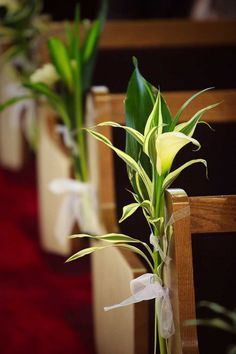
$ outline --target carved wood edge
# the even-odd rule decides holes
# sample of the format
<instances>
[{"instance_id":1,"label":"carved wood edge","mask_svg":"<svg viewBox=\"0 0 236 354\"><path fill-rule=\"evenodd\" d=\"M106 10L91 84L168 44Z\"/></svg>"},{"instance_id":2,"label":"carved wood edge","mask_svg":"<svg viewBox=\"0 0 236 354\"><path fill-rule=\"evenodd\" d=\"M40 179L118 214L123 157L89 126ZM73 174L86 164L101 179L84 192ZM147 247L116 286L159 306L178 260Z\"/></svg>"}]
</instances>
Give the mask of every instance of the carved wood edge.
<instances>
[{"instance_id":1,"label":"carved wood edge","mask_svg":"<svg viewBox=\"0 0 236 354\"><path fill-rule=\"evenodd\" d=\"M97 150L97 167L99 171L99 181L98 183L99 199L101 202L101 209L102 217L108 230L115 232L119 230L117 219L117 215L115 193L115 179L113 161L113 153L111 149L101 142L96 142ZM93 104L94 108L94 126L102 122L109 121L113 120L113 105L111 100L111 96L107 88L107 90L100 93L92 91ZM99 132L104 135L112 142L112 128L108 126L98 127Z\"/></svg>"},{"instance_id":2,"label":"carved wood edge","mask_svg":"<svg viewBox=\"0 0 236 354\"><path fill-rule=\"evenodd\" d=\"M206 92L194 100L193 105L188 106L181 117L180 122L183 122L188 120L190 116L192 116L199 110L206 106L220 102L222 102L213 109L207 112L204 117L204 121L211 123L225 123L236 122L236 89L223 89L221 90L213 90ZM161 92L166 101L172 113L175 114L184 102L197 92L195 91L171 91L167 92ZM125 116L124 109L125 93L118 94L107 94L110 96L105 98L107 101L110 100L110 104L112 107L112 120L116 122L121 124L125 124ZM103 121L101 116L97 123Z\"/></svg>"},{"instance_id":3,"label":"carved wood edge","mask_svg":"<svg viewBox=\"0 0 236 354\"><path fill-rule=\"evenodd\" d=\"M183 325L186 320L197 318L196 317L195 298L194 289L192 255L192 247L190 223L190 215L189 215L173 223L173 232L170 244L170 256L172 260L170 264L165 271L167 284L170 289L171 298L176 326L176 334L169 340L169 344L172 354L198 354L198 343L196 327ZM166 193L167 209L169 218L174 213L189 206L189 201L188 197L184 191L180 189L169 189Z\"/></svg>"}]
</instances>

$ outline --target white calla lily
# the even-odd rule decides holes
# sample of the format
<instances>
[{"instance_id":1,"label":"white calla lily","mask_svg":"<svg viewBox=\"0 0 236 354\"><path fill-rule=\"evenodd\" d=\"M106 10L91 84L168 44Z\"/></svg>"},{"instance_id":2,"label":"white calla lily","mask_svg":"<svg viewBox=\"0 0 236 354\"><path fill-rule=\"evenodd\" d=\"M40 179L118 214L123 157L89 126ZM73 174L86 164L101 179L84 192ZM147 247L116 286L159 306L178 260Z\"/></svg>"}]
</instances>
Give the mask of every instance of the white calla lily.
<instances>
[{"instance_id":1,"label":"white calla lily","mask_svg":"<svg viewBox=\"0 0 236 354\"><path fill-rule=\"evenodd\" d=\"M156 148L157 156L156 165L157 171L160 176L164 174L169 171L172 165L174 159L176 155L183 147L189 143L193 143L195 145L200 149L200 145L198 141L182 133L178 132L169 132L161 134L157 137L156 144Z\"/></svg>"},{"instance_id":2,"label":"white calla lily","mask_svg":"<svg viewBox=\"0 0 236 354\"><path fill-rule=\"evenodd\" d=\"M38 69L31 75L30 80L33 83L43 83L50 87L51 87L59 80L59 76L55 68L51 63L47 63L40 68Z\"/></svg>"}]
</instances>

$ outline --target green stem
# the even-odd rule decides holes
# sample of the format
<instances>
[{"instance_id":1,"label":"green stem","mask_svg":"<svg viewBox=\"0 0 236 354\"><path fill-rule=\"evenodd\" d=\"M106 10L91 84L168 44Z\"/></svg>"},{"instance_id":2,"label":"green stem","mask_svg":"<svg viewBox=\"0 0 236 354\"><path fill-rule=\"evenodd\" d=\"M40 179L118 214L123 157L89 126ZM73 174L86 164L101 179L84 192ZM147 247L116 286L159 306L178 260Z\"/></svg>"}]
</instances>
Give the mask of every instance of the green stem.
<instances>
[{"instance_id":1,"label":"green stem","mask_svg":"<svg viewBox=\"0 0 236 354\"><path fill-rule=\"evenodd\" d=\"M163 177L158 175L155 170L154 175L154 182L155 188L154 192L153 201L155 217L156 218L164 217L164 196L162 192ZM166 340L160 336L160 324L159 319L157 315L158 311L158 302L159 301L155 300L154 321L154 354L156 354L157 348L157 332L158 334L158 338L159 350L160 354L167 354ZM158 252L154 251L153 255L154 257L154 269L156 274L162 278L162 274L157 274L157 269L161 262ZM153 231L154 236L161 237L163 231L162 228L162 222L156 225Z\"/></svg>"}]
</instances>

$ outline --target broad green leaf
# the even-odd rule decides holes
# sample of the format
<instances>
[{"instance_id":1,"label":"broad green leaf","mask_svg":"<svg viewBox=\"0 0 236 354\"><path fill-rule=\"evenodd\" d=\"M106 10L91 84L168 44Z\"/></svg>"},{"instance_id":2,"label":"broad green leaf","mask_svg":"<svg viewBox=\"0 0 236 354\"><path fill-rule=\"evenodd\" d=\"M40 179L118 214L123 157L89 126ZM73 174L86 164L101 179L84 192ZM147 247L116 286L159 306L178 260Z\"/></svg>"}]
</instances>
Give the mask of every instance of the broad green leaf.
<instances>
[{"instance_id":1,"label":"broad green leaf","mask_svg":"<svg viewBox=\"0 0 236 354\"><path fill-rule=\"evenodd\" d=\"M197 97L203 93L209 90L213 89L213 87L209 87L211 88L208 88L196 93L189 98L181 107L178 111L173 119L170 129L170 131L173 131L179 120L182 114L188 105Z\"/></svg>"},{"instance_id":2,"label":"broad green leaf","mask_svg":"<svg viewBox=\"0 0 236 354\"><path fill-rule=\"evenodd\" d=\"M177 131L181 132L189 136L192 136L199 121L204 113L211 109L212 109L219 105L219 103L215 103L217 104L210 105L200 110L188 121L180 124L176 126L174 130Z\"/></svg>"},{"instance_id":3,"label":"broad green leaf","mask_svg":"<svg viewBox=\"0 0 236 354\"><path fill-rule=\"evenodd\" d=\"M152 91L152 87L143 77L140 73L138 67L137 62L138 61L134 59L135 68L129 82L126 96L125 105L125 114L126 126L134 129L138 131L143 134L147 120L152 110L155 101L154 96ZM130 155L136 162L139 158L142 165L149 177L151 176L151 165L147 156L143 153L142 149L135 139L131 136L127 134L126 139L126 153Z\"/></svg>"},{"instance_id":4,"label":"broad green leaf","mask_svg":"<svg viewBox=\"0 0 236 354\"><path fill-rule=\"evenodd\" d=\"M164 180L162 188L164 190L169 187L182 171L186 168L196 163L202 163L207 169L207 162L203 159L196 159L187 162L180 167L173 171L169 173L165 179Z\"/></svg>"},{"instance_id":5,"label":"broad green leaf","mask_svg":"<svg viewBox=\"0 0 236 354\"><path fill-rule=\"evenodd\" d=\"M109 121L105 122L103 122L98 124L98 126L108 126L115 127L123 129L128 133L142 146L144 142L144 138L143 134L142 134L138 131L133 128L128 127L120 125L120 124L115 122Z\"/></svg>"},{"instance_id":6,"label":"broad green leaf","mask_svg":"<svg viewBox=\"0 0 236 354\"><path fill-rule=\"evenodd\" d=\"M73 86L73 77L70 59L67 50L65 46L61 40L55 37L53 37L48 39L48 47L51 60L61 78L70 90L72 90Z\"/></svg>"},{"instance_id":7,"label":"broad green leaf","mask_svg":"<svg viewBox=\"0 0 236 354\"><path fill-rule=\"evenodd\" d=\"M120 218L119 223L123 222L124 220L128 218L139 208L140 204L138 203L132 203L123 207L122 217Z\"/></svg>"}]
</instances>

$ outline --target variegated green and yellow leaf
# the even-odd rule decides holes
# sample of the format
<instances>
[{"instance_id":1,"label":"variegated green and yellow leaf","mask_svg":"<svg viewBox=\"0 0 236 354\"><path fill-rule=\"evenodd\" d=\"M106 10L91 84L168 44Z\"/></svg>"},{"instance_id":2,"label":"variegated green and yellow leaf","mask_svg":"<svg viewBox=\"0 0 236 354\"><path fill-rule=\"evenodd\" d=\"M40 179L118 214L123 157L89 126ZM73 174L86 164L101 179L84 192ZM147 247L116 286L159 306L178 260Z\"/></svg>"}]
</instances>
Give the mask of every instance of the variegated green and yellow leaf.
<instances>
[{"instance_id":1,"label":"variegated green and yellow leaf","mask_svg":"<svg viewBox=\"0 0 236 354\"><path fill-rule=\"evenodd\" d=\"M180 132L187 135L191 137L193 134L199 121L204 113L214 108L221 103L217 103L208 106L200 110L188 121L177 125L174 130Z\"/></svg>"},{"instance_id":2,"label":"variegated green and yellow leaf","mask_svg":"<svg viewBox=\"0 0 236 354\"><path fill-rule=\"evenodd\" d=\"M170 131L173 131L175 128L180 118L184 111L191 102L200 95L205 92L214 88L210 87L200 91L191 96L181 107L178 111L173 119L172 123L170 127Z\"/></svg>"},{"instance_id":3,"label":"variegated green and yellow leaf","mask_svg":"<svg viewBox=\"0 0 236 354\"><path fill-rule=\"evenodd\" d=\"M125 126L123 126L115 122L109 121L105 122L103 122L98 124L98 126L108 126L115 127L123 129L128 133L142 146L144 141L144 136L140 132L133 128Z\"/></svg>"},{"instance_id":4,"label":"variegated green and yellow leaf","mask_svg":"<svg viewBox=\"0 0 236 354\"><path fill-rule=\"evenodd\" d=\"M123 222L124 220L128 218L133 214L134 214L137 209L139 208L140 204L138 203L132 203L123 207L122 217L120 218L119 223Z\"/></svg>"},{"instance_id":5,"label":"variegated green and yellow leaf","mask_svg":"<svg viewBox=\"0 0 236 354\"><path fill-rule=\"evenodd\" d=\"M207 164L206 160L202 159L197 159L189 161L188 162L182 165L182 166L171 172L170 172L164 180L162 188L164 190L169 187L182 171L188 167L194 164L198 163L202 163L207 169Z\"/></svg>"}]
</instances>

